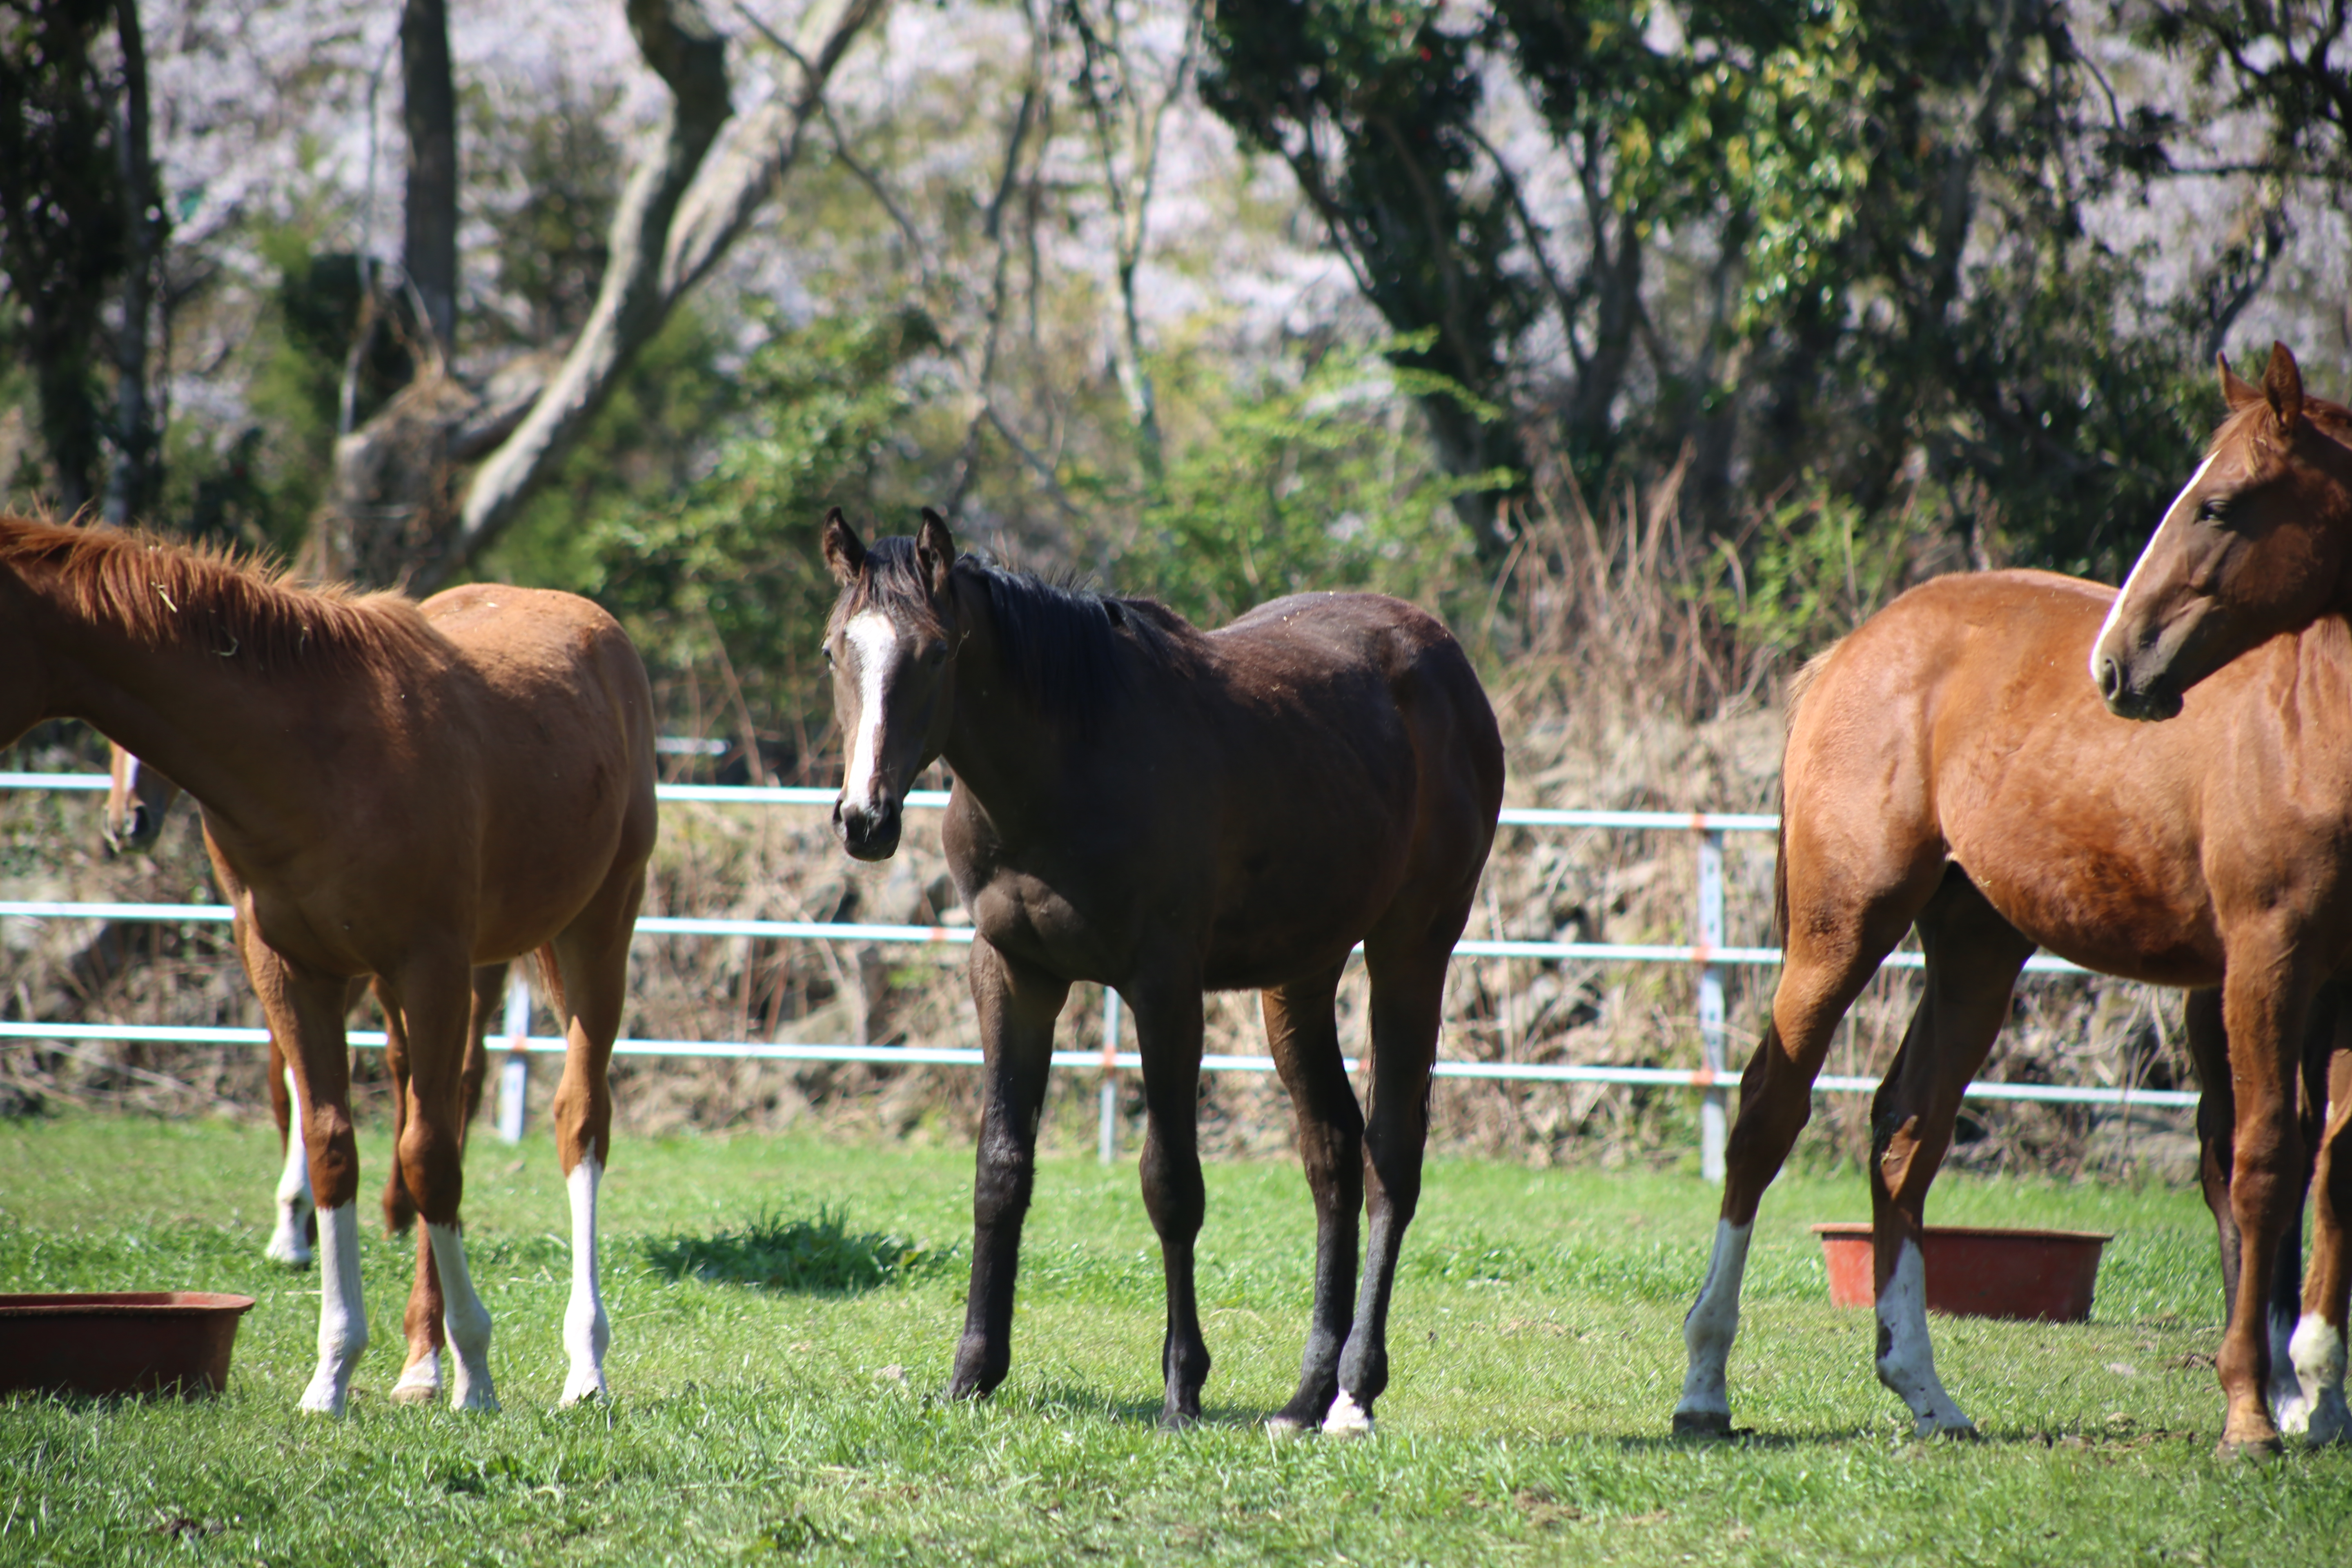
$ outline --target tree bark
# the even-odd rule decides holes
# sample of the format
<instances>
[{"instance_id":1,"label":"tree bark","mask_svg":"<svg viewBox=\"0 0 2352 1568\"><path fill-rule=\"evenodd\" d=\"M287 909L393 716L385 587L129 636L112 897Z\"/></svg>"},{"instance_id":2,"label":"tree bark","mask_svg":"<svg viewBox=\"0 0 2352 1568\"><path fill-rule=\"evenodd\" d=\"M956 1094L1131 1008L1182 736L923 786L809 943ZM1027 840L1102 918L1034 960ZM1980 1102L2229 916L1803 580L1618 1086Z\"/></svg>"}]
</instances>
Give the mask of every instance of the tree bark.
<instances>
[{"instance_id":1,"label":"tree bark","mask_svg":"<svg viewBox=\"0 0 2352 1568\"><path fill-rule=\"evenodd\" d=\"M122 321L116 346L117 389L116 450L102 509L106 521L120 527L132 522L153 505L160 485L159 435L148 395L148 331L165 226L151 156L149 107L143 42L135 0L116 0L115 14L123 65L116 152L124 223Z\"/></svg>"},{"instance_id":2,"label":"tree bark","mask_svg":"<svg viewBox=\"0 0 2352 1568\"><path fill-rule=\"evenodd\" d=\"M445 0L404 0L400 32L403 71L403 113L407 143L403 265L442 355L454 353L458 279L457 221L459 168L452 59L448 42Z\"/></svg>"},{"instance_id":3,"label":"tree bark","mask_svg":"<svg viewBox=\"0 0 2352 1568\"><path fill-rule=\"evenodd\" d=\"M633 174L615 216L608 266L598 301L561 369L512 435L486 461L467 488L457 528L440 550L420 562L410 584L419 593L439 585L498 538L594 416L639 348L661 328L672 309L721 258L793 163L833 70L861 31L886 11L889 0L818 0L805 17L793 52L797 80L731 125L722 38L692 0L628 0L628 17L643 55L672 90L672 106L659 144Z\"/></svg>"}]
</instances>

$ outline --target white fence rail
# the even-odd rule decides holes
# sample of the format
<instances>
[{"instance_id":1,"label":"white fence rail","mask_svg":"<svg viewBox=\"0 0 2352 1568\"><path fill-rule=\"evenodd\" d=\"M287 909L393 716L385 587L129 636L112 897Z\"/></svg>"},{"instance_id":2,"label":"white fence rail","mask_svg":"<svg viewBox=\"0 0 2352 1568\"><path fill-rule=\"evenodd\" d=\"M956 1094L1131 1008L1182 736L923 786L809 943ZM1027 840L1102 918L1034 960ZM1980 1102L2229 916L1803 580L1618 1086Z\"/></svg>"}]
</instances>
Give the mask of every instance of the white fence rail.
<instances>
[{"instance_id":1,"label":"white fence rail","mask_svg":"<svg viewBox=\"0 0 2352 1568\"><path fill-rule=\"evenodd\" d=\"M1685 945L1466 939L1455 946L1456 956L1561 962L1655 963L1696 965L1702 1067L1693 1069L1596 1065L1438 1061L1437 1077L1497 1080L1633 1084L1695 1089L1701 1092L1702 1172L1712 1181L1721 1178L1730 1068L1723 987L1732 967L1778 964L1779 948L1725 945L1722 848L1727 832L1776 832L1779 819L1771 815L1506 808L1504 826L1695 832L1699 835L1694 924L1697 941ZM624 1038L614 1046L618 1054L756 1060L964 1066L981 1063L975 1048ZM965 944L973 939L970 927L650 916L637 921L638 934L924 944ZM0 1021L0 1038L264 1044L265 1029ZM230 909L220 905L0 900L0 917L184 923L229 921ZM1968 1098L2125 1107L2194 1105L2193 1091L1976 1082L1963 1091ZM1105 989L1104 1050L1054 1052L1054 1066L1103 1071L1101 1150L1107 1163L1116 1151L1115 1072L1140 1068L1138 1054L1116 1049L1121 1017L1117 994ZM824 788L671 784L657 786L662 801L749 806L831 806L836 793ZM104 792L110 784L104 775L0 772L0 789ZM523 1036L509 1005L510 1067L524 1053L561 1053L562 1038ZM1268 1057L1208 1055L1203 1070L1265 1073L1275 1069ZM1873 1079L1825 1074L1814 1083L1820 1092L1869 1092L1877 1087ZM2026 964L2028 973L2084 973L2062 959L2038 954ZM904 802L911 809L944 807L946 792L915 791ZM382 1032L354 1030L347 1037L354 1047L382 1047ZM1917 968L1922 955L1898 951L1885 961L1888 968ZM500 1112L503 1128L520 1109Z\"/></svg>"}]
</instances>

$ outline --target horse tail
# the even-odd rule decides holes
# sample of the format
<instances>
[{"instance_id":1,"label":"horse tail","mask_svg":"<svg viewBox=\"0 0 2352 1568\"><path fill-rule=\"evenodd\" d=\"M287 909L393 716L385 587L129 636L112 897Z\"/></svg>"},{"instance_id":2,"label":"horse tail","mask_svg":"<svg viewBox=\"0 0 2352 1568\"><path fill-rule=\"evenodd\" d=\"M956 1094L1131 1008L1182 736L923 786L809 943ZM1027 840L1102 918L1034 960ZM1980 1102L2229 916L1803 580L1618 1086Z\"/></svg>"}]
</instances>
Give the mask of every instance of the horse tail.
<instances>
[{"instance_id":1,"label":"horse tail","mask_svg":"<svg viewBox=\"0 0 2352 1568\"><path fill-rule=\"evenodd\" d=\"M1806 661L1790 680L1785 706L1782 766L1776 780L1774 803L1777 818L1772 934L1775 944L1785 947L1789 928L1788 878L1786 861L1787 825L1786 763L1788 740L1805 699L1817 681L1828 660L1836 653L1843 639L1840 639Z\"/></svg>"}]
</instances>

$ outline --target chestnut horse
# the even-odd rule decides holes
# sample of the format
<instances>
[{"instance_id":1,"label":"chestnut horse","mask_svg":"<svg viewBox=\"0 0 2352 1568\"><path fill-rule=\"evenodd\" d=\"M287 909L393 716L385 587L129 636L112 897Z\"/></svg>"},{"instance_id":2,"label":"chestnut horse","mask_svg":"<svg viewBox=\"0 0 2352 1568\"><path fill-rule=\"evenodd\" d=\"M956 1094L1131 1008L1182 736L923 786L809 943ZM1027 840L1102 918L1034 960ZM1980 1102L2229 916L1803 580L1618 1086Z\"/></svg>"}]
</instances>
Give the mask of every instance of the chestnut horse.
<instances>
[{"instance_id":1,"label":"chestnut horse","mask_svg":"<svg viewBox=\"0 0 2352 1568\"><path fill-rule=\"evenodd\" d=\"M943 836L952 874L976 929L968 969L986 1058L967 1314L948 1394L983 1397L1008 1375L1015 1274L1056 1018L1074 980L1114 986L1136 1015L1149 1121L1139 1164L1143 1196L1162 1247L1166 1288L1163 1425L1194 1422L1211 1361L1198 1324L1192 1250L1204 1209L1195 1130L1205 990L1258 988L1274 1061L1289 1094L1318 1220L1313 1309L1297 1392L1271 1422L1278 1429L1363 1433L1388 1377L1385 1330L1400 1244L1417 1203L1444 977L1495 835L1505 763L1496 721L1470 664L1442 624L1409 605L1374 595L1309 595L1276 600L1207 635L1156 604L1074 592L960 556L944 521L927 509L919 536L863 544L836 510L825 521L822 549L842 589L824 639L850 763L834 821L850 855L874 861L896 849L904 795L922 768L942 758L955 776ZM1343 1066L1333 1005L1345 963L1360 939L1370 980L1370 1114L1360 1109ZM1352 1315L1349 1304L1367 1187L1370 1231Z\"/></svg>"},{"instance_id":2,"label":"chestnut horse","mask_svg":"<svg viewBox=\"0 0 2352 1568\"><path fill-rule=\"evenodd\" d=\"M308 1154L298 1119L292 1116L293 1079L275 1034L268 1040L266 1075L273 1116L281 1138L282 1171L275 1194L276 1220L265 1256L289 1268L305 1268L311 1265L315 1204L310 1182ZM178 785L121 745L110 743L110 784L101 832L110 856L151 852L181 792ZM472 1016L462 1072L463 1109L459 1127L460 1152L479 1106L487 1063L486 1037L502 1002L509 965L499 963L478 966L474 974ZM388 1233L407 1232L416 1215L395 1160L388 1174L382 1203ZM419 1236L418 1269L431 1269L430 1248ZM403 1102L397 1095L393 1101L396 1142ZM439 1300L437 1283L429 1283L423 1294L436 1303ZM440 1331L437 1306L429 1321L436 1341ZM242 939L233 931L233 948L242 952Z\"/></svg>"},{"instance_id":3,"label":"chestnut horse","mask_svg":"<svg viewBox=\"0 0 2352 1568\"><path fill-rule=\"evenodd\" d=\"M628 945L656 829L650 696L642 664L608 615L569 595L480 584L450 591L422 607L396 595L305 591L217 554L126 534L0 517L0 738L52 717L79 717L163 770L199 803L217 881L235 910L240 957L294 1075L318 1215L321 1309L318 1362L302 1408L340 1415L366 1337L354 1201L358 1180L343 1018L353 982L373 976L387 1011L388 1057L402 1120L396 1155L442 1289L453 1405L493 1409L488 1317L467 1273L459 1217L461 1080L474 967L537 951L570 1043L551 1113L572 1210L573 1285L565 1320L566 1402L602 1393L608 1323L597 1287L595 1194L611 1142L605 1067L621 1019ZM412 1294L404 1391L431 1390L440 1374L424 1310Z\"/></svg>"},{"instance_id":4,"label":"chestnut horse","mask_svg":"<svg viewBox=\"0 0 2352 1568\"><path fill-rule=\"evenodd\" d=\"M1758 1202L1810 1114L1810 1094L1835 1025L1906 928L1916 927L1926 956L1922 999L1872 1109L1878 1377L1908 1405L1921 1435L1975 1431L1937 1376L1927 1331L1919 1246L1927 1192L1948 1143L1961 1098L2007 1015L2016 974L2038 945L2096 971L2160 984L2221 988L2231 1104L2228 1194L2242 1256L2217 1371L2227 1397L2223 1452L2271 1451L2280 1437L2265 1397L2265 1303L2288 1209L2302 1187L2293 1082L2313 990L2339 966L2352 940L2352 756L2342 742L2352 689L2352 644L2337 575L2305 596L2300 620L2273 616L2250 634L2190 637L2205 683L2182 705L2189 673L2133 663L2122 686L2173 721L2142 726L2114 715L2083 673L2094 652L2149 646L2183 611L2151 595L2214 576L2169 567L2179 521L2221 495L2236 543L2336 530L2332 552L2306 547L2292 557L2340 574L2352 512L2352 455L2305 418L2286 422L2231 384L2232 416L2122 593L2037 571L1945 577L1909 591L1810 667L1789 718L1776 906L1787 950L1769 1027L1745 1073L1713 1256L1684 1331L1690 1361L1675 1429L1718 1434L1730 1428L1725 1367L1737 1326L1738 1287ZM2305 1300L2319 1304L2292 1338L2315 1439L2343 1434L2343 1258L2336 1217L2348 1198L2336 1161L2346 1107L2332 1108L2315 1179L2318 1244Z\"/></svg>"}]
</instances>

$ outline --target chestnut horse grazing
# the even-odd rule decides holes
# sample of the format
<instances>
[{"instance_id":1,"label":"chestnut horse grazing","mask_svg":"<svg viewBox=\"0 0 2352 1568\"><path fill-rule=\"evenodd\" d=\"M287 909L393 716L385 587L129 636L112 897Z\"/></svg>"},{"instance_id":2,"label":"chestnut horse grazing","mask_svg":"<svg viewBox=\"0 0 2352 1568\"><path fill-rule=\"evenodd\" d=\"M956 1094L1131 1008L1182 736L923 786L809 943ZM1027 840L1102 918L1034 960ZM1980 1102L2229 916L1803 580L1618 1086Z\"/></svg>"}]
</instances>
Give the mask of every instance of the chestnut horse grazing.
<instances>
[{"instance_id":1,"label":"chestnut horse grazing","mask_svg":"<svg viewBox=\"0 0 2352 1568\"><path fill-rule=\"evenodd\" d=\"M1074 980L1114 986L1136 1015L1149 1125L1139 1164L1144 1200L1162 1246L1167 1293L1163 1425L1196 1421L1210 1361L1197 1318L1192 1247L1204 1214L1195 1123L1205 989L1259 988L1271 1051L1291 1101L1318 1220L1313 1308L1297 1394L1271 1420L1278 1429L1363 1433L1389 1376L1384 1331L1400 1246L1417 1203L1444 975L1491 846L1503 793L1504 757L1495 719L1471 666L1442 624L1404 603L1369 594L1281 598L1206 635L1156 604L1080 594L958 555L945 521L927 510L919 534L864 546L836 510L824 526L824 554L843 588L825 636L849 766L834 820L852 856L880 860L898 846L902 799L920 769L942 757L955 776L943 834L951 870L977 931L968 968L986 1056L971 1285L949 1394L985 1396L1007 1376L1018 1250L1056 1019ZM1360 939L1370 980L1370 1108L1365 1116L1344 1070L1333 1006L1344 963ZM1360 1210L1369 1186L1370 1236L1352 1312Z\"/></svg>"},{"instance_id":2,"label":"chestnut horse grazing","mask_svg":"<svg viewBox=\"0 0 2352 1568\"><path fill-rule=\"evenodd\" d=\"M365 1339L355 1203L358 1181L343 1018L354 983L372 976L384 1006L400 1129L396 1154L431 1256L409 1303L407 1363L394 1397L430 1396L441 1375L429 1322L442 1317L456 1364L448 1393L459 1407L496 1408L488 1359L489 1320L467 1273L460 1225L462 1075L475 966L539 952L570 1047L551 1110L573 1221L573 1288L564 1328L567 1402L603 1392L607 1321L597 1288L594 1223L598 1179L610 1153L606 1062L623 1009L626 952L656 829L650 698L643 668L618 626L593 605L566 595L480 584L450 591L420 606L394 595L304 591L218 555L132 535L0 518L0 738L52 717L80 717L175 779L203 807L207 849L236 918L239 954L293 1073L318 1214L321 1306L318 1367L300 1402L306 1410L341 1414ZM419 1300L436 1277L446 1302Z\"/></svg>"},{"instance_id":3,"label":"chestnut horse grazing","mask_svg":"<svg viewBox=\"0 0 2352 1568\"><path fill-rule=\"evenodd\" d=\"M310 1182L308 1152L298 1119L293 1116L294 1081L275 1034L269 1038L267 1075L273 1115L280 1133L283 1165L276 1194L276 1221L265 1256L289 1268L305 1268L311 1265L315 1204ZM110 744L110 784L101 830L109 855L151 852L181 791L176 784L120 744ZM473 978L473 1007L461 1079L463 1093L458 1133L461 1155L467 1131L478 1110L487 1065L486 1037L502 1002L509 965L502 962L477 967ZM388 1174L382 1203L388 1232L404 1232L413 1225L416 1211L395 1160ZM418 1269L431 1270L430 1247L419 1237ZM429 1323L437 1344L441 1328L436 1309ZM403 1101L394 1097L396 1143ZM429 1300L440 1300L436 1282L424 1291ZM233 936L234 945L242 952L242 936Z\"/></svg>"},{"instance_id":4,"label":"chestnut horse grazing","mask_svg":"<svg viewBox=\"0 0 2352 1568\"><path fill-rule=\"evenodd\" d=\"M1927 1190L1948 1145L1963 1088L1980 1066L2008 1011L2015 977L2037 945L2103 973L2172 986L2221 986L2233 1119L2225 1170L2242 1255L2218 1369L2228 1400L2223 1452L2274 1450L2280 1436L2264 1401L2264 1303L2287 1211L2302 1189L2293 1088L2309 1002L2352 940L2352 642L2342 570L2352 517L2352 450L2232 391L2233 415L2123 592L2034 571L1946 577L1909 591L1816 662L1793 705L1784 758L1778 908L1787 952L1769 1027L1746 1071L1713 1257L1685 1329L1689 1371L1674 1422L1677 1431L1727 1432L1726 1364L1736 1329L1740 1279L1758 1201L1810 1114L1810 1092L1836 1023L1906 928L1916 926L1927 958L1921 1002L1873 1106L1878 1376L1910 1406L1921 1434L1974 1432L1937 1376L1927 1331L1919 1244ZM2173 571L2171 539L2215 495L2227 518L2222 560L2292 531L2311 585L2296 619L2274 616L2243 635L2158 636L2188 617L2173 587L2212 587L2211 570ZM2326 1303L2294 1336L2314 1439L2343 1436L2343 1164L2344 1106L2332 1110L2315 1185L2320 1237L2305 1301ZM2108 689L2147 693L2147 710L2178 712L2168 724L2137 725L2111 712L2084 669L2114 649L2185 644L2200 651L2202 684L2182 702L2186 677L2134 662ZM2340 409L2322 416L2352 435Z\"/></svg>"}]
</instances>

